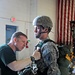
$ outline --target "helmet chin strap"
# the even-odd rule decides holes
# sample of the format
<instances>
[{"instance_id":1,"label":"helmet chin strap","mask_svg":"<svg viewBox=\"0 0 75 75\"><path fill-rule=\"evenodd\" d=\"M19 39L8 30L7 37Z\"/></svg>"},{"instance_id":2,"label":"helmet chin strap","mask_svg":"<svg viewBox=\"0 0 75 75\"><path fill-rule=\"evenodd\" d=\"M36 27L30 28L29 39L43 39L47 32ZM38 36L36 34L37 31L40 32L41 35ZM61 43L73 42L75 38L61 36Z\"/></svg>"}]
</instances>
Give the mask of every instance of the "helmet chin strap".
<instances>
[{"instance_id":1,"label":"helmet chin strap","mask_svg":"<svg viewBox=\"0 0 75 75\"><path fill-rule=\"evenodd\" d=\"M44 33L48 33L46 32L40 32L40 34Z\"/></svg>"},{"instance_id":2,"label":"helmet chin strap","mask_svg":"<svg viewBox=\"0 0 75 75\"><path fill-rule=\"evenodd\" d=\"M40 29L40 33L39 31L38 37L37 35L36 38L39 38L42 33L48 33L44 31L44 32L41 31L41 27Z\"/></svg>"},{"instance_id":3,"label":"helmet chin strap","mask_svg":"<svg viewBox=\"0 0 75 75\"><path fill-rule=\"evenodd\" d=\"M42 33L48 33L46 32L40 32L38 36L35 37L38 38L40 37Z\"/></svg>"}]
</instances>

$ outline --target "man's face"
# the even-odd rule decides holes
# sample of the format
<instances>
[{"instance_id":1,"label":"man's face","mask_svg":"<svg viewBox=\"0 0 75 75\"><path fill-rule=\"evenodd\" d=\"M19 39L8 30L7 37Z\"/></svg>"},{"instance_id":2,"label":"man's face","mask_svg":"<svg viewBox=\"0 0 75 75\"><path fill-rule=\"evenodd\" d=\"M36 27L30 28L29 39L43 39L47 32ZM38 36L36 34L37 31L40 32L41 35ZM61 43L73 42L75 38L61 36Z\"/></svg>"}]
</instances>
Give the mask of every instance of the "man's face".
<instances>
[{"instance_id":1,"label":"man's face","mask_svg":"<svg viewBox=\"0 0 75 75\"><path fill-rule=\"evenodd\" d=\"M20 51L25 47L26 47L27 39L26 37L22 36L21 35L18 39L17 37L14 44L17 50Z\"/></svg>"},{"instance_id":2,"label":"man's face","mask_svg":"<svg viewBox=\"0 0 75 75\"><path fill-rule=\"evenodd\" d=\"M34 26L34 34L37 39L38 37L39 39L41 30L40 26Z\"/></svg>"},{"instance_id":3,"label":"man's face","mask_svg":"<svg viewBox=\"0 0 75 75\"><path fill-rule=\"evenodd\" d=\"M44 33L42 33L46 31L42 28L42 27L38 25L39 26L34 26L34 33L36 38L42 38Z\"/></svg>"}]
</instances>

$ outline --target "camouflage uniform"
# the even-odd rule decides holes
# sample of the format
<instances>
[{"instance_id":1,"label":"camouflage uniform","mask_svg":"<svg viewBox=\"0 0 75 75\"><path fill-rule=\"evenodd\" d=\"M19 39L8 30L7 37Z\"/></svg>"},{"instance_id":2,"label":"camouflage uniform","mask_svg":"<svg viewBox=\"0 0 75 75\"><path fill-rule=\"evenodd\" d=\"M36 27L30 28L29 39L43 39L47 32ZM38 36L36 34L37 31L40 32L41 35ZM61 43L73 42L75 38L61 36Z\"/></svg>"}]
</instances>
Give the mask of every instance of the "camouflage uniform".
<instances>
[{"instance_id":1,"label":"camouflage uniform","mask_svg":"<svg viewBox=\"0 0 75 75\"><path fill-rule=\"evenodd\" d=\"M60 75L60 72L58 68L57 59L59 57L59 53L57 48L55 44L52 42L47 42L43 44L40 50L42 57L39 61L36 62L38 67L39 71L45 75L47 74L48 75ZM44 74L43 72L46 70L46 72ZM43 42L44 41L40 42L43 43ZM57 53L58 51L58 55ZM39 42L39 44L40 44L40 43ZM37 46L38 46L38 45L37 44ZM39 75L39 74L38 73L38 75ZM41 75L42 75L42 74L41 73Z\"/></svg>"},{"instance_id":2,"label":"camouflage uniform","mask_svg":"<svg viewBox=\"0 0 75 75\"><path fill-rule=\"evenodd\" d=\"M36 61L38 68L39 71L38 74L39 72L42 73L37 75L60 75L60 72L58 68L57 59L59 57L59 53L57 47L54 43L49 41L49 42L44 43L41 48L40 51L41 55L41 59L37 61ZM35 30L34 30L36 38L39 38L41 41L42 42L38 44L36 47L40 45L39 44L41 45L41 44L42 43L46 40L50 38L48 36L53 26L52 19L51 21L50 17L46 16L37 16L33 21L33 25L35 26Z\"/></svg>"}]
</instances>

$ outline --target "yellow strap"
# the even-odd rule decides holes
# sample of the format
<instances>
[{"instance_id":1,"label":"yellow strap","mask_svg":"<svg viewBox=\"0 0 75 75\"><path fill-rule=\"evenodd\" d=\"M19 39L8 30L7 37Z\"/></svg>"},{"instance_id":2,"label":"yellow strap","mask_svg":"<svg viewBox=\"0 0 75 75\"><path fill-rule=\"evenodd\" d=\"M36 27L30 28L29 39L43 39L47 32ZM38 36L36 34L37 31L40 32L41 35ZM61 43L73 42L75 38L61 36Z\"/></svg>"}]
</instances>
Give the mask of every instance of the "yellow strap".
<instances>
[{"instance_id":1,"label":"yellow strap","mask_svg":"<svg viewBox=\"0 0 75 75\"><path fill-rule=\"evenodd\" d=\"M69 55L67 53L65 57L65 58L70 61L71 61L71 59Z\"/></svg>"}]
</instances>

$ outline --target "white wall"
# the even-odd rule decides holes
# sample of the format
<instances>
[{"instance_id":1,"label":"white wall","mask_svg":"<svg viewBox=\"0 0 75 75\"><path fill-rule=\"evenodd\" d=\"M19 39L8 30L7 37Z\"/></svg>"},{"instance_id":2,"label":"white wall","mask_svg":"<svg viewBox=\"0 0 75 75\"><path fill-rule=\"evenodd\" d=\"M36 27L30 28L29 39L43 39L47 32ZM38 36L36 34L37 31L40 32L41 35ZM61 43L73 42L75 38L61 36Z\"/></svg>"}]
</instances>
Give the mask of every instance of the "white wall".
<instances>
[{"instance_id":1,"label":"white wall","mask_svg":"<svg viewBox=\"0 0 75 75\"><path fill-rule=\"evenodd\" d=\"M0 45L5 43L6 39L5 41L6 36L6 32L5 28L6 24L16 26L18 26L18 31L23 31L21 32L27 33L28 39L30 40L29 47L27 50L26 47L23 51L19 52L17 52L17 58L20 59L31 55L33 51L34 47L37 42L37 41L34 36L34 32L33 31L34 29L32 25L32 21L36 16L41 15L48 15L52 19L54 26L52 30L53 33L50 33L51 36L50 36L54 41L55 39L55 23L56 7L56 0L0 0L0 37L1 35L0 40ZM16 18L16 22L11 22L10 19L11 17L15 17Z\"/></svg>"},{"instance_id":2,"label":"white wall","mask_svg":"<svg viewBox=\"0 0 75 75\"><path fill-rule=\"evenodd\" d=\"M1 39L2 39L0 42L0 44L5 43L5 26L6 24L19 26L19 30L22 30L24 33L25 31L24 27L25 29L24 25L25 27L25 22L21 22L24 21L29 21L29 19L30 9L27 9L27 7L30 8L29 4L30 6L30 3L28 1L30 0L0 0L0 28L2 29L2 33L4 34L0 34L1 35L3 36L0 38ZM10 19L12 16L16 18L18 20L23 20L21 21L17 21L14 23L11 22ZM25 2L26 2L26 3L25 4ZM2 40L3 40L3 41L2 42Z\"/></svg>"},{"instance_id":3,"label":"white wall","mask_svg":"<svg viewBox=\"0 0 75 75\"><path fill-rule=\"evenodd\" d=\"M56 22L55 24L56 14L56 0L38 0L38 4L37 8L38 6L37 15L45 15L49 16L52 20L53 24L52 32L50 34L50 38L54 40L55 40L55 28Z\"/></svg>"}]
</instances>

